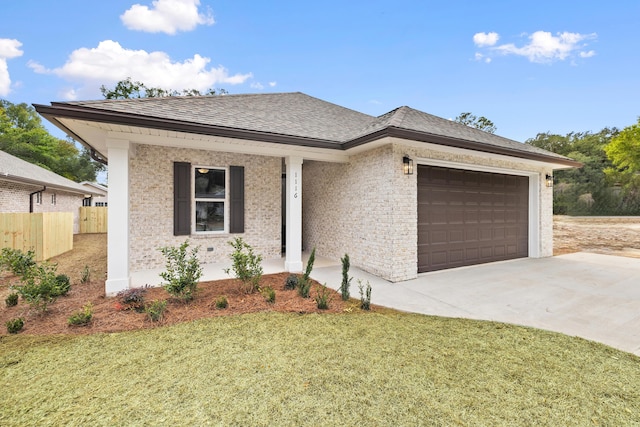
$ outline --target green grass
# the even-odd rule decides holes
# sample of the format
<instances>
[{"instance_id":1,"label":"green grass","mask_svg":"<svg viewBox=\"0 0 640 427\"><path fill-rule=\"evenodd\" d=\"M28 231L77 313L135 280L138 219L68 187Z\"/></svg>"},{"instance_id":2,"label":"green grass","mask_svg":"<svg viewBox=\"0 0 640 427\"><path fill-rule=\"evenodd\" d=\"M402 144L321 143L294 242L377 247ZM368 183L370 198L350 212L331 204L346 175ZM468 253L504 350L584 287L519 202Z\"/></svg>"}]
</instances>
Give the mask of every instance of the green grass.
<instances>
[{"instance_id":1,"label":"green grass","mask_svg":"<svg viewBox=\"0 0 640 427\"><path fill-rule=\"evenodd\" d=\"M378 426L385 425L484 426L488 425L611 426L640 425L640 357L577 338L521 327L494 323L406 314L378 313L331 315L310 315L263 313L219 318L130 333L48 337L4 336L0 338L0 425L241 425L254 426L293 425L329 425Z\"/></svg>"}]
</instances>

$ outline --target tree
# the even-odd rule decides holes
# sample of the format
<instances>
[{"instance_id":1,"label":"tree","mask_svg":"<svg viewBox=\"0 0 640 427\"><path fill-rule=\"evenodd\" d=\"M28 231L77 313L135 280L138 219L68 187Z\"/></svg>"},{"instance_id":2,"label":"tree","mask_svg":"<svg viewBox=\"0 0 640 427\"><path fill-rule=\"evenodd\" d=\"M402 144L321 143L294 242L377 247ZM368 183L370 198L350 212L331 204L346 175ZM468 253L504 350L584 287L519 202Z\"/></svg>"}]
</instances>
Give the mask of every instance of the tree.
<instances>
[{"instance_id":1,"label":"tree","mask_svg":"<svg viewBox=\"0 0 640 427\"><path fill-rule=\"evenodd\" d=\"M496 132L497 128L493 122L483 116L478 117L469 112L464 112L455 118L454 121L492 134Z\"/></svg>"},{"instance_id":2,"label":"tree","mask_svg":"<svg viewBox=\"0 0 640 427\"><path fill-rule=\"evenodd\" d=\"M86 149L78 150L72 140L65 140L54 137L44 128L40 118L34 108L24 103L14 104L5 100L0 100L0 150L49 170L74 181L94 181L98 172L104 170L104 165L93 160Z\"/></svg>"},{"instance_id":3,"label":"tree","mask_svg":"<svg viewBox=\"0 0 640 427\"><path fill-rule=\"evenodd\" d=\"M640 116L637 123L625 128L611 140L609 144L605 147L605 151L608 157L619 170L625 170L634 173L640 171Z\"/></svg>"},{"instance_id":4,"label":"tree","mask_svg":"<svg viewBox=\"0 0 640 427\"><path fill-rule=\"evenodd\" d=\"M228 93L223 88L217 91L212 88L208 89L204 92L194 89L185 89L181 91L177 91L172 89L165 89L154 87L147 87L144 83L137 81L132 81L130 76L123 80L119 81L112 90L102 85L100 90L105 99L125 99L134 98L157 97L186 96L219 95Z\"/></svg>"}]
</instances>

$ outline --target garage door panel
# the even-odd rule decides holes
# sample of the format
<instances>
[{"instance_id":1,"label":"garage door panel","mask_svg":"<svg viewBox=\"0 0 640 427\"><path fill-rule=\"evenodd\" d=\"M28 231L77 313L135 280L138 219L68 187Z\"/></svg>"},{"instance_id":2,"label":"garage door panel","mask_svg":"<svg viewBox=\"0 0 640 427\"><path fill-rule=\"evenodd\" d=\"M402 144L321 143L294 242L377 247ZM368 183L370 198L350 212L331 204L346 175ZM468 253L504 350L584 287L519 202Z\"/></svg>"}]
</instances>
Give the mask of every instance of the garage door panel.
<instances>
[{"instance_id":1,"label":"garage door panel","mask_svg":"<svg viewBox=\"0 0 640 427\"><path fill-rule=\"evenodd\" d=\"M418 271L421 272L514 258L528 256L528 177L511 176L485 172L459 170L419 165L418 173Z\"/></svg>"}]
</instances>

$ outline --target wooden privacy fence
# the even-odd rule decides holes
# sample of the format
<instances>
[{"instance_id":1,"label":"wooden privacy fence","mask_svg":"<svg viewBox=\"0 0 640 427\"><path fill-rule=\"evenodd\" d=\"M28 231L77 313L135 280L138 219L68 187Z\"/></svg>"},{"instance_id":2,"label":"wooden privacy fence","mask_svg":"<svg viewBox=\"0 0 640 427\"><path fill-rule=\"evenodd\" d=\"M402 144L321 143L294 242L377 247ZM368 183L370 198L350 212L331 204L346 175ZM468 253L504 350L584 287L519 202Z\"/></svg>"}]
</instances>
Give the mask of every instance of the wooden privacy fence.
<instances>
[{"instance_id":1,"label":"wooden privacy fence","mask_svg":"<svg viewBox=\"0 0 640 427\"><path fill-rule=\"evenodd\" d=\"M73 249L73 212L48 212L46 213L0 213L0 248L8 247L26 252L30 250L34 252L36 261L42 261Z\"/></svg>"},{"instance_id":2,"label":"wooden privacy fence","mask_svg":"<svg viewBox=\"0 0 640 427\"><path fill-rule=\"evenodd\" d=\"M80 207L79 218L79 231L81 234L88 233L107 233L108 207Z\"/></svg>"}]
</instances>

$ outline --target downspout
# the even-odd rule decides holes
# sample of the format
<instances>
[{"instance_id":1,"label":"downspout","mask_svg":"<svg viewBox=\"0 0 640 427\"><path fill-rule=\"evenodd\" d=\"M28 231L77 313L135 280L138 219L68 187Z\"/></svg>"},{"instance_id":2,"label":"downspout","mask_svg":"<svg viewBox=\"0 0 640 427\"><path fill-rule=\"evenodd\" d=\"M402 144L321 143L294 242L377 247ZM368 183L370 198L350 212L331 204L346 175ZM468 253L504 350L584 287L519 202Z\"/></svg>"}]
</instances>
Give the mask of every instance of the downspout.
<instances>
[{"instance_id":1,"label":"downspout","mask_svg":"<svg viewBox=\"0 0 640 427\"><path fill-rule=\"evenodd\" d=\"M94 160L104 165L108 165L108 162L98 155L96 153L95 149L91 148L90 151L90 157Z\"/></svg>"},{"instance_id":2,"label":"downspout","mask_svg":"<svg viewBox=\"0 0 640 427\"><path fill-rule=\"evenodd\" d=\"M43 189L33 192L29 194L29 203L30 201L29 213L33 213L33 195L46 191L47 187L45 186L44 185Z\"/></svg>"}]
</instances>

